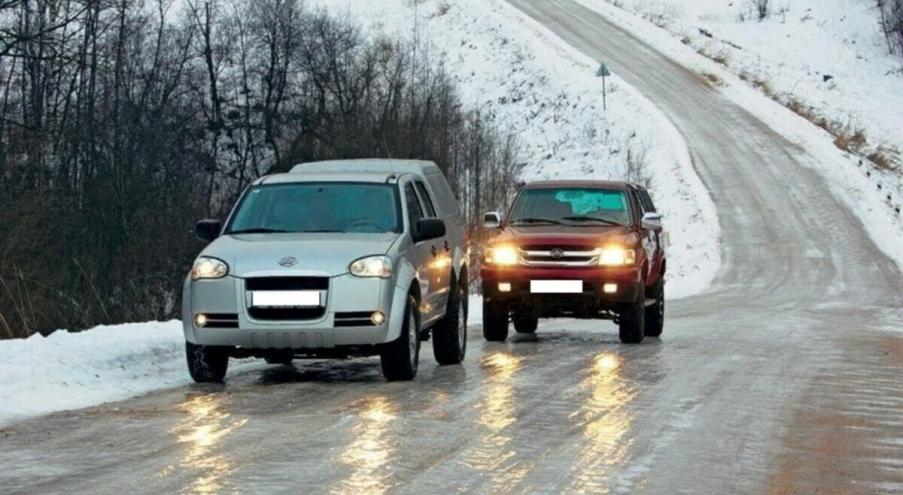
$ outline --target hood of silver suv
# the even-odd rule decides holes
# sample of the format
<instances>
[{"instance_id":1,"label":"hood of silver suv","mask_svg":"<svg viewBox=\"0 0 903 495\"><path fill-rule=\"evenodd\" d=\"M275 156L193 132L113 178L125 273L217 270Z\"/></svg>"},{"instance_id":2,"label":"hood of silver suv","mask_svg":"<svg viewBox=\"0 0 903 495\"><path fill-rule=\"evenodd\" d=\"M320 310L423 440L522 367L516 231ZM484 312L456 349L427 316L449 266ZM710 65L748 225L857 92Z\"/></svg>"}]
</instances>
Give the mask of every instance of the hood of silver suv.
<instances>
[{"instance_id":1,"label":"hood of silver suv","mask_svg":"<svg viewBox=\"0 0 903 495\"><path fill-rule=\"evenodd\" d=\"M361 257L386 254L399 235L395 233L375 234L331 234L271 234L224 235L212 243L202 252L201 256L211 256L225 261L230 267L229 274L237 277L312 274L335 276L347 273L350 263Z\"/></svg>"}]
</instances>

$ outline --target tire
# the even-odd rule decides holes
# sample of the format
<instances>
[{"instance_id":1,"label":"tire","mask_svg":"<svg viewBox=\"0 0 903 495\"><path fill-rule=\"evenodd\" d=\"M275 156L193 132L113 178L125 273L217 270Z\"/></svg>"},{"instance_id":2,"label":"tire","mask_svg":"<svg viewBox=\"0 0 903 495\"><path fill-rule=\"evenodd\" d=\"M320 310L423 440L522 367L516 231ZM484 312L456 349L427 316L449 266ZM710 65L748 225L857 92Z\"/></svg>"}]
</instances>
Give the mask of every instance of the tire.
<instances>
[{"instance_id":1,"label":"tire","mask_svg":"<svg viewBox=\"0 0 903 495\"><path fill-rule=\"evenodd\" d=\"M514 327L517 333L526 334L535 334L538 327L538 317L531 315L520 315L514 314L513 321Z\"/></svg>"},{"instance_id":2,"label":"tire","mask_svg":"<svg viewBox=\"0 0 903 495\"><path fill-rule=\"evenodd\" d=\"M229 347L224 347L204 346L186 342L186 354L189 373L196 383L218 383L222 382L228 369L229 351Z\"/></svg>"},{"instance_id":3,"label":"tire","mask_svg":"<svg viewBox=\"0 0 903 495\"><path fill-rule=\"evenodd\" d=\"M417 301L414 297L409 295L405 310L405 316L400 337L393 342L384 345L380 353L380 363L384 377L389 381L409 381L414 379L417 373L419 362L420 340L420 318Z\"/></svg>"},{"instance_id":4,"label":"tire","mask_svg":"<svg viewBox=\"0 0 903 495\"><path fill-rule=\"evenodd\" d=\"M492 342L501 342L506 340L508 335L508 308L500 304L486 302L484 298L483 305L483 333L485 340Z\"/></svg>"},{"instance_id":5,"label":"tire","mask_svg":"<svg viewBox=\"0 0 903 495\"><path fill-rule=\"evenodd\" d=\"M645 302L645 294L641 291L640 295L635 303L624 305L619 315L619 336L622 343L629 344L638 344L643 341L645 334L645 317L646 313Z\"/></svg>"},{"instance_id":6,"label":"tire","mask_svg":"<svg viewBox=\"0 0 903 495\"><path fill-rule=\"evenodd\" d=\"M655 305L647 307L645 313L645 335L649 337L660 337L663 333L665 305L664 286L664 282L661 278L649 291L649 297L658 300Z\"/></svg>"},{"instance_id":7,"label":"tire","mask_svg":"<svg viewBox=\"0 0 903 495\"><path fill-rule=\"evenodd\" d=\"M466 351L467 339L467 287L465 282L464 284L454 284L461 287L454 287L450 294L447 306L446 316L432 329L432 343L434 356L439 365L451 365L460 364L464 359Z\"/></svg>"}]
</instances>

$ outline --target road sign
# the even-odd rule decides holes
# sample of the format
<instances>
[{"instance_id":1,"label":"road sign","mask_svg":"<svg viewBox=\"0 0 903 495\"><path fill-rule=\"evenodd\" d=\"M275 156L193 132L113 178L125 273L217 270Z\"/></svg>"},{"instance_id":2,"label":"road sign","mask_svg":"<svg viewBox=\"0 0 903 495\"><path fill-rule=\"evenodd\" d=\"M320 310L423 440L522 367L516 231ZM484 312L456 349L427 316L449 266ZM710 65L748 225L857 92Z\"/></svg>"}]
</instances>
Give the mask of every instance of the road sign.
<instances>
[{"instance_id":1,"label":"road sign","mask_svg":"<svg viewBox=\"0 0 903 495\"><path fill-rule=\"evenodd\" d=\"M603 85L603 110L607 112L607 88L605 78L611 76L611 73L605 63L601 63L599 68L597 72L597 77L602 77Z\"/></svg>"},{"instance_id":2,"label":"road sign","mask_svg":"<svg viewBox=\"0 0 903 495\"><path fill-rule=\"evenodd\" d=\"M596 75L600 77L606 77L611 76L611 73L605 63L601 63Z\"/></svg>"}]
</instances>

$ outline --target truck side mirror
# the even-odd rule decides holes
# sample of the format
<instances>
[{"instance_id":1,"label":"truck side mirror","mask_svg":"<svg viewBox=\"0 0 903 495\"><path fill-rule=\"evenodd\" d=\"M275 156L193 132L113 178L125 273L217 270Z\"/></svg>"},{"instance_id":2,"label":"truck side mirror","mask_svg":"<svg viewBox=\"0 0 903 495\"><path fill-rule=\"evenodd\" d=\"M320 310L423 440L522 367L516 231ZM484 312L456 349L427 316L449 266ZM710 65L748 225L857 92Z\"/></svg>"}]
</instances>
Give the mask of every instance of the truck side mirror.
<instances>
[{"instance_id":1,"label":"truck side mirror","mask_svg":"<svg viewBox=\"0 0 903 495\"><path fill-rule=\"evenodd\" d=\"M210 219L200 220L196 225L195 234L197 238L205 242L211 242L220 236L222 226L220 220Z\"/></svg>"},{"instance_id":2,"label":"truck side mirror","mask_svg":"<svg viewBox=\"0 0 903 495\"><path fill-rule=\"evenodd\" d=\"M412 233L412 237L415 243L441 238L446 235L446 226L443 220L436 218L426 218L418 221L415 228L415 232Z\"/></svg>"},{"instance_id":3,"label":"truck side mirror","mask_svg":"<svg viewBox=\"0 0 903 495\"><path fill-rule=\"evenodd\" d=\"M501 214L496 211L491 212L484 213L483 222L484 228L489 229L497 229L501 227Z\"/></svg>"},{"instance_id":4,"label":"truck side mirror","mask_svg":"<svg viewBox=\"0 0 903 495\"><path fill-rule=\"evenodd\" d=\"M662 228L662 223L663 215L660 213L648 212L643 215L642 221L642 228L649 230L657 230Z\"/></svg>"}]
</instances>

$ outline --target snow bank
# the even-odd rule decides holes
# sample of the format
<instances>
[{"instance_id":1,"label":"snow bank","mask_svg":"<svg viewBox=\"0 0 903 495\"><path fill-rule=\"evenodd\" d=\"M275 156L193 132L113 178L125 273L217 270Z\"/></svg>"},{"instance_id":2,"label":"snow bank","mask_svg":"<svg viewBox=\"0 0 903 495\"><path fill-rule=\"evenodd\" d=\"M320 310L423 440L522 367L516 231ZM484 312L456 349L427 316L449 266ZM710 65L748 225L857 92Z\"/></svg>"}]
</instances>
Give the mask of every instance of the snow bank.
<instances>
[{"instance_id":1,"label":"snow bank","mask_svg":"<svg viewBox=\"0 0 903 495\"><path fill-rule=\"evenodd\" d=\"M422 57L441 62L456 81L464 103L498 125L500 129L514 131L521 143L525 164L524 179L624 179L628 155L646 154L652 193L670 231L668 295L671 299L699 293L708 288L720 265L719 228L714 204L693 168L686 145L677 130L657 108L617 76L609 79L608 110L603 110L601 80L595 76L599 63L579 52L504 0L419 1L416 12L409 0L308 0L307 5L323 7L337 14L350 16L364 25L369 33L411 38L415 31L428 48L420 53Z\"/></svg>"},{"instance_id":2,"label":"snow bank","mask_svg":"<svg viewBox=\"0 0 903 495\"><path fill-rule=\"evenodd\" d=\"M848 118L853 125L865 128L873 145L888 145L903 149L903 77L898 62L882 50L877 24L877 12L860 3L837 0L800 0L787 4L788 10L761 23L731 19L744 5L740 2L727 3L714 0L662 0L652 3L641 0L624 0L620 9L602 0L575 0L610 19L682 65L699 73L713 73L723 80L722 93L809 153L800 160L824 177L832 193L862 220L866 230L878 247L903 269L903 217L895 211L903 202L903 178L899 172L880 172L860 163L860 158L836 148L833 136L765 95L740 78L741 73L750 81L757 77L764 77L778 94L794 96L830 118ZM724 49L729 63L725 66L697 53L701 47L709 53ZM698 30L702 29L723 41L713 40ZM823 81L826 74L835 76L831 81ZM639 16L654 20L654 25Z\"/></svg>"},{"instance_id":3,"label":"snow bank","mask_svg":"<svg viewBox=\"0 0 903 495\"><path fill-rule=\"evenodd\" d=\"M192 383L186 367L183 335L180 321L103 326L79 333L59 331L47 337L36 335L28 339L0 341L0 425L31 417L58 411L88 407L106 402L122 400L156 390Z\"/></svg>"}]
</instances>

